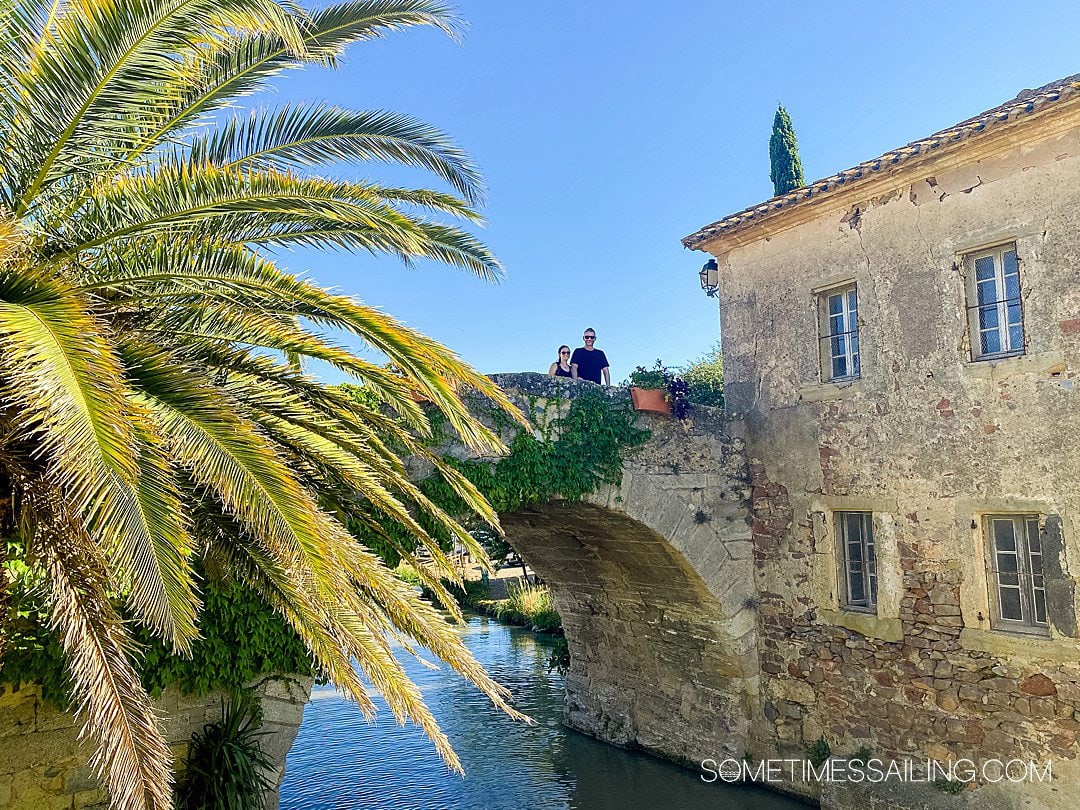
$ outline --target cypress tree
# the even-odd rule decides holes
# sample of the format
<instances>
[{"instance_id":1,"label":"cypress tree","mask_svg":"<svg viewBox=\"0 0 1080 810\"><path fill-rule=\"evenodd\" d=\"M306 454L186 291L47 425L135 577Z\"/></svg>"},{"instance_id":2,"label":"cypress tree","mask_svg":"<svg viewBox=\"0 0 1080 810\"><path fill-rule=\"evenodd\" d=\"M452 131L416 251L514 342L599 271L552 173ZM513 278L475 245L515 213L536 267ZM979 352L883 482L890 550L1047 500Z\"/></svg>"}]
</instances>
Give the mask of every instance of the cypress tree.
<instances>
[{"instance_id":1,"label":"cypress tree","mask_svg":"<svg viewBox=\"0 0 1080 810\"><path fill-rule=\"evenodd\" d=\"M770 175L774 188L774 195L780 195L804 185L805 181L795 131L789 115L783 106L778 106L774 119L770 141L770 158L771 168Z\"/></svg>"}]
</instances>

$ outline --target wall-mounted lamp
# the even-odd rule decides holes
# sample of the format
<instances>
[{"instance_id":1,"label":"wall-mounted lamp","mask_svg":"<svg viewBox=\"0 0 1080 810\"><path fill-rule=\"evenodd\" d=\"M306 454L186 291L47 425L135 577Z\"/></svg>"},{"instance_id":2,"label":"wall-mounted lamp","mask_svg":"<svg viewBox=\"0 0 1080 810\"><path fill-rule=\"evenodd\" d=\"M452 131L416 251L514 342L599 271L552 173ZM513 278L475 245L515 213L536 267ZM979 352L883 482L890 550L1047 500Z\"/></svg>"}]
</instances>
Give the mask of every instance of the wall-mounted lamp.
<instances>
[{"instance_id":1,"label":"wall-mounted lamp","mask_svg":"<svg viewBox=\"0 0 1080 810\"><path fill-rule=\"evenodd\" d=\"M699 273L700 282L703 289L709 297L715 297L718 293L719 289L718 266L716 259L710 258L703 266Z\"/></svg>"}]
</instances>

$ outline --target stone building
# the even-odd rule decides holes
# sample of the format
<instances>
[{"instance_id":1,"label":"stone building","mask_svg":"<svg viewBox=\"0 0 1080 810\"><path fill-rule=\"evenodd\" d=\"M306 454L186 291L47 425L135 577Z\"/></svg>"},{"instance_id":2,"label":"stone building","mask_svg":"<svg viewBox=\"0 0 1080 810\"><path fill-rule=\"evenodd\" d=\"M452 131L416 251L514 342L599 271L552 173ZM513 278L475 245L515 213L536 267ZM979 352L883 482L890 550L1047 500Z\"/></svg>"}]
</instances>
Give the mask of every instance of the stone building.
<instances>
[{"instance_id":1,"label":"stone building","mask_svg":"<svg viewBox=\"0 0 1080 810\"><path fill-rule=\"evenodd\" d=\"M1042 87L941 132L706 226L682 242L716 257L728 412L746 441L750 460L762 702L756 725L756 756L798 755L821 736L837 754L866 749L879 758L1053 761L1053 785L992 783L966 794L979 806L1073 806L1080 783L1080 673L1076 585L1080 572L1080 74Z\"/></svg>"}]
</instances>

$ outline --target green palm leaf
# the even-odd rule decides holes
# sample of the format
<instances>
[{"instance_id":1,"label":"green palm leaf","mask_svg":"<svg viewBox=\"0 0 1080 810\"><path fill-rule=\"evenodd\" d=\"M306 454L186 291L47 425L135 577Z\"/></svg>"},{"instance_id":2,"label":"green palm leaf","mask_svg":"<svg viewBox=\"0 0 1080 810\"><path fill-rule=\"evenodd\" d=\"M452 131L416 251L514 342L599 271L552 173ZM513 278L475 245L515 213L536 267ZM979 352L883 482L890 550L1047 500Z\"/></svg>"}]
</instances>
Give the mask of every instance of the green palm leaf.
<instances>
[{"instance_id":1,"label":"green palm leaf","mask_svg":"<svg viewBox=\"0 0 1080 810\"><path fill-rule=\"evenodd\" d=\"M47 33L43 31L41 43L29 65L17 77L24 100L21 125L32 128L35 142L41 146L37 171L31 175L16 212L24 213L42 186L52 178L65 176L85 153L79 135L118 137L130 128L125 111L141 109L160 89L161 74L172 70L176 51L196 51L209 39L225 35L232 29L275 33L294 53L303 53L303 39L295 10L275 0L115 0L107 4L90 3L63 5Z\"/></svg>"},{"instance_id":2,"label":"green palm leaf","mask_svg":"<svg viewBox=\"0 0 1080 810\"><path fill-rule=\"evenodd\" d=\"M482 183L476 169L467 156L441 132L411 117L386 111L353 111L317 103L287 104L274 110L252 110L246 118L236 118L193 143L191 148L194 160L204 159L218 165L277 170L321 165L331 161L360 162L373 160L413 166L431 171L448 182L472 204L479 199Z\"/></svg>"},{"instance_id":3,"label":"green palm leaf","mask_svg":"<svg viewBox=\"0 0 1080 810\"><path fill-rule=\"evenodd\" d=\"M436 595L458 614L438 575L456 576L432 532L476 545L458 520L436 508L411 481L397 450L428 459L479 518L497 528L497 516L475 487L423 445L433 429L416 395L430 399L468 444L488 454L505 450L498 437L471 414L462 396L476 391L521 420L499 389L446 348L359 299L331 292L291 274L259 249L305 245L437 261L497 281L503 270L488 248L459 225L478 223L482 182L470 159L441 132L404 115L346 110L321 103L295 104L230 120L220 115L239 95L261 90L279 71L311 64L333 67L349 44L419 24L457 33L449 8L432 0L355 0L308 12L283 0L15 0L0 5L0 213L0 329L0 468L22 510L15 525L5 509L0 533L16 532L50 586L52 624L60 634L85 728L98 745L95 763L118 810L164 810L168 804L169 760L152 710L129 660L137 655L115 603L182 655L198 635L200 600L192 562L199 557L259 592L307 645L316 668L367 714L375 709L354 664L383 692L396 718L422 726L449 765L461 766L427 706L396 660L386 639L431 649L515 718L503 690L484 673L441 613L424 604L344 528L344 518L387 538L402 531L431 551L435 563L422 573ZM449 185L450 191L387 187L370 181L311 177L301 173L314 165L332 175L370 161L422 168ZM358 379L370 396L364 403L303 373L307 359L328 362ZM358 338L391 362L383 367L335 343L338 331Z\"/></svg>"},{"instance_id":4,"label":"green palm leaf","mask_svg":"<svg viewBox=\"0 0 1080 810\"><path fill-rule=\"evenodd\" d=\"M224 40L218 49L186 57L176 69L168 98L161 99L140 116L139 139L117 164L118 169L124 168L141 155L179 137L183 131L230 104L235 98L265 88L268 80L285 69L298 67L306 62L334 65L347 45L384 36L390 32L412 26L434 26L452 36L456 35L457 23L449 6L430 0L377 0L373 2L362 0L330 5L314 13L305 25L302 42L305 58L298 58L282 37L271 35L240 36Z\"/></svg>"},{"instance_id":5,"label":"green palm leaf","mask_svg":"<svg viewBox=\"0 0 1080 810\"><path fill-rule=\"evenodd\" d=\"M24 435L38 438L44 456L53 460L55 480L70 491L78 491L104 470L129 483L136 478L136 461L129 410L125 401L121 365L100 324L89 313L85 304L62 282L24 266L0 272L0 371L5 399L17 414L16 421ZM87 501L93 501L95 493L87 492Z\"/></svg>"}]
</instances>

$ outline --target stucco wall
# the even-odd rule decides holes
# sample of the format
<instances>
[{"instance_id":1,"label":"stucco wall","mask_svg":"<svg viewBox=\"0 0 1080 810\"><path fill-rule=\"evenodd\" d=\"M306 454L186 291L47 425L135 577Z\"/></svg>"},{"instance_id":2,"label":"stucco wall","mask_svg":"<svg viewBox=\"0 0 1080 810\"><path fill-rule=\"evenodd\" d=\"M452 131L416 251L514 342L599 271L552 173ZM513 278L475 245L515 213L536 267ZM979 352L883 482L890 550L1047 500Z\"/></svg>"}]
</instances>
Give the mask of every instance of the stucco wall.
<instances>
[{"instance_id":1,"label":"stucco wall","mask_svg":"<svg viewBox=\"0 0 1080 810\"><path fill-rule=\"evenodd\" d=\"M744 426L754 483L755 573L758 591L764 704L758 753L796 753L822 734L839 753L867 747L879 757L1052 757L1074 774L1080 716L1080 647L1076 640L1076 580L1080 568L1080 249L1080 135L1076 127L1019 146L1003 144L967 166L958 158L915 177L898 175L894 190L822 208L819 218L732 249L720 239L707 246L718 258L721 274L721 313L728 409ZM981 514L1034 511L1046 520L1045 543L1059 546L1048 557L1051 637L1029 638L991 630ZM992 363L970 361L962 257L974 248L1015 241L1021 268L1027 348L1025 356ZM881 593L876 617L839 609L837 552L831 516L834 510L873 510ZM848 280L858 283L862 379L847 385L821 383L815 291ZM1026 795L1047 807L1063 800L1034 790Z\"/></svg>"},{"instance_id":2,"label":"stucco wall","mask_svg":"<svg viewBox=\"0 0 1080 810\"><path fill-rule=\"evenodd\" d=\"M9 686L0 691L0 810L107 810L108 798L87 763L92 753L92 745L78 742L78 729L72 716L41 700L39 686L25 685L18 689ZM270 733L260 739L260 744L275 764L277 769L269 776L276 789L266 797L265 810L275 810L278 800L276 788L284 777L286 755L296 736L312 683L311 679L293 675L263 676L251 685L259 694L263 710L263 730ZM164 732L177 762L182 764L192 733L220 719L222 695L216 693L202 698L183 695L171 687L155 703L164 718Z\"/></svg>"}]
</instances>

